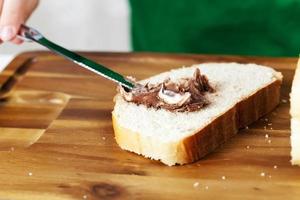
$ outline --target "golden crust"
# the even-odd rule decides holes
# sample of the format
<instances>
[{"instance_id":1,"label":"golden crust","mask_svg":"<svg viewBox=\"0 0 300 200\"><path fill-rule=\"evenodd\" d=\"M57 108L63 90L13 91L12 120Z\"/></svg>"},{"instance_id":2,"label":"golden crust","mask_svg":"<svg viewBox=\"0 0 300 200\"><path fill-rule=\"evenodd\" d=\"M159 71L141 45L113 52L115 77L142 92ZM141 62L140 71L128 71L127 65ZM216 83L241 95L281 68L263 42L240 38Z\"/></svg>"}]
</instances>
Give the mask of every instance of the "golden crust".
<instances>
[{"instance_id":1,"label":"golden crust","mask_svg":"<svg viewBox=\"0 0 300 200\"><path fill-rule=\"evenodd\" d=\"M167 144L167 147L157 146L153 149L151 145L145 145L145 142L138 133L132 131L119 125L115 116L112 116L113 126L116 140L121 148L130 151L158 160L168 165L185 164L196 161L213 151L219 146L227 141L237 133L239 129L247 126L275 108L279 104L280 96L280 89L281 81L277 80L263 88L237 104L232 108L222 115L218 117L211 123L194 134L177 143ZM156 148L156 153L151 152ZM165 155L158 155L159 152ZM174 157L174 152L176 153Z\"/></svg>"},{"instance_id":2,"label":"golden crust","mask_svg":"<svg viewBox=\"0 0 300 200\"><path fill-rule=\"evenodd\" d=\"M300 87L300 58L299 58L297 67L295 73L293 81L291 96L291 110L290 112L292 117L300 119L300 93L299 95Z\"/></svg>"},{"instance_id":3,"label":"golden crust","mask_svg":"<svg viewBox=\"0 0 300 200\"><path fill-rule=\"evenodd\" d=\"M300 130L299 126L300 122L300 93L299 95L300 87L300 59L299 57L298 63L293 81L291 96L290 102L291 107L290 111L291 115L291 139L292 149L291 153L292 159L291 161L293 165L299 165L300 167L300 154L299 147L297 146L300 142L297 142L298 137L296 137L300 135L299 129Z\"/></svg>"}]
</instances>

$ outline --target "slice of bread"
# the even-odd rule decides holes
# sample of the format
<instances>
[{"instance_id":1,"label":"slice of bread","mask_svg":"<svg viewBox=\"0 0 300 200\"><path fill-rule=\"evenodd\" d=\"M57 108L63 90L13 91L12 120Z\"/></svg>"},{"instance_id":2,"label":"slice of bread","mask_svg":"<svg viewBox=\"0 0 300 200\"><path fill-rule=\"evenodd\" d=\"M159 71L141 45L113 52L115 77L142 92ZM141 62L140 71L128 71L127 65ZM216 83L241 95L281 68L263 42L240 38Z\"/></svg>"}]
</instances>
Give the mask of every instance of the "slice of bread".
<instances>
[{"instance_id":1,"label":"slice of bread","mask_svg":"<svg viewBox=\"0 0 300 200\"><path fill-rule=\"evenodd\" d=\"M210 83L216 91L213 93L207 93L206 97L210 102L210 104L196 112L172 112L161 109L148 108L145 106L127 102L118 94L114 97L115 105L112 115L114 132L116 140L121 148L139 154L152 159L159 160L168 165L191 163L201 158L214 150L237 133L239 129L245 127L273 109L278 105L280 98L280 88L282 80L282 75L271 68L252 64L224 63L207 63L197 65L187 68L182 68L163 73L142 81L140 83L159 83L170 77L173 82L181 78L188 78L192 76L196 68L200 69L201 73L207 76Z\"/></svg>"},{"instance_id":2,"label":"slice of bread","mask_svg":"<svg viewBox=\"0 0 300 200\"><path fill-rule=\"evenodd\" d=\"M294 78L290 97L291 97L290 101L291 105L291 111L290 109L291 117L291 143L292 149L291 153L292 159L292 164L296 165L300 165L300 58L298 61L298 65L296 70Z\"/></svg>"}]
</instances>

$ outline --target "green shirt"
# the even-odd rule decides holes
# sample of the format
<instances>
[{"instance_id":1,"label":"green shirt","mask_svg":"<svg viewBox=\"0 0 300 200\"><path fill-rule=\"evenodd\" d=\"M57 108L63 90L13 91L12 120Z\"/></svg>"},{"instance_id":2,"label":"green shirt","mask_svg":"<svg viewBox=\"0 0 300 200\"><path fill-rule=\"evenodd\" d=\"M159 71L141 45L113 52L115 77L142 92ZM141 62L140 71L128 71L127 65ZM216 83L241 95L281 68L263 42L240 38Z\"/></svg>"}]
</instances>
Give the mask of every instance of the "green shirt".
<instances>
[{"instance_id":1,"label":"green shirt","mask_svg":"<svg viewBox=\"0 0 300 200\"><path fill-rule=\"evenodd\" d=\"M224 0L130 0L131 6L132 42L134 51L175 52L219 54L255 55L276 56L295 56L299 55L300 49L300 0L232 0L228 1Z\"/></svg>"}]
</instances>

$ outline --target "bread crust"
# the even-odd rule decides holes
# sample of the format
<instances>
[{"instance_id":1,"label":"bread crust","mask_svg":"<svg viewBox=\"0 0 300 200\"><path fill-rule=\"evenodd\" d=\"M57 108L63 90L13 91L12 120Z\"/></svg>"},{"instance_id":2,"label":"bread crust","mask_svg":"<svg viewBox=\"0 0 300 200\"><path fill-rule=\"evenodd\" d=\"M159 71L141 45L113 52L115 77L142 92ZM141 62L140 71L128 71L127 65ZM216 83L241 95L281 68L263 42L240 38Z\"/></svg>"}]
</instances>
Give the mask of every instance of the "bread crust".
<instances>
[{"instance_id":1,"label":"bread crust","mask_svg":"<svg viewBox=\"0 0 300 200\"><path fill-rule=\"evenodd\" d=\"M161 155L156 156L158 151L152 155L151 151L155 149L145 145L145 141L140 136L140 134L126 128L120 126L115 116L112 115L113 126L116 140L120 147L123 149L137 153L153 159L158 160L170 166L177 164L185 164L197 161L227 141L237 133L239 129L249 125L275 108L279 104L280 98L280 92L281 80L275 80L270 84L256 92L240 102L223 114L215 119L209 124L206 127L202 128L190 136L177 143L167 144L167 147L155 147L158 148L164 148ZM168 155L162 155L164 154L170 154Z\"/></svg>"},{"instance_id":2,"label":"bread crust","mask_svg":"<svg viewBox=\"0 0 300 200\"><path fill-rule=\"evenodd\" d=\"M300 58L299 58L297 67L296 69L292 87L291 97L290 101L291 105L290 115L291 113L291 143L292 147L291 154L292 159L291 161L293 165L299 165L300 167L300 148L299 144L300 132L299 133L300 127L300 100L300 93L299 95L300 87Z\"/></svg>"}]
</instances>

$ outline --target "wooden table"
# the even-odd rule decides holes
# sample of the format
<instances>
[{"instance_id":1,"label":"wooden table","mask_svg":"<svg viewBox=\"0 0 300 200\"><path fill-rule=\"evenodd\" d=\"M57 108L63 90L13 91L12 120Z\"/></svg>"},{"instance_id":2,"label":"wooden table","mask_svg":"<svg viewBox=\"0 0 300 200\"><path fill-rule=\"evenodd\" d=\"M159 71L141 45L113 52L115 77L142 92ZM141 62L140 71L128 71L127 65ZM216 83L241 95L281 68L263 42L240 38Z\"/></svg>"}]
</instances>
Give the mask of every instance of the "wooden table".
<instances>
[{"instance_id":1,"label":"wooden table","mask_svg":"<svg viewBox=\"0 0 300 200\"><path fill-rule=\"evenodd\" d=\"M300 199L300 168L291 166L290 161L289 105L288 98L297 58L270 58L227 56L185 55L141 53L136 54L114 53L83 53L88 57L104 64L125 75L133 75L140 79L177 67L206 62L235 62L246 63L251 62L271 66L282 72L284 76L282 90L282 101L278 108L249 127L243 130L229 142L201 160L189 165L169 167L162 164L122 150L117 145L114 139L111 121L112 99L115 93L115 85L108 81L83 69L60 57L46 52L29 52L18 56L0 76L0 83L2 92L13 90L8 99L0 100L0 199L41 199L45 200L70 199L230 199Z\"/></svg>"}]
</instances>

